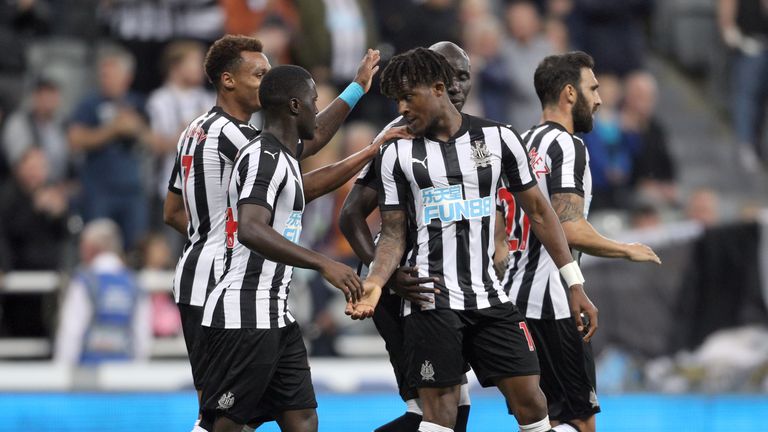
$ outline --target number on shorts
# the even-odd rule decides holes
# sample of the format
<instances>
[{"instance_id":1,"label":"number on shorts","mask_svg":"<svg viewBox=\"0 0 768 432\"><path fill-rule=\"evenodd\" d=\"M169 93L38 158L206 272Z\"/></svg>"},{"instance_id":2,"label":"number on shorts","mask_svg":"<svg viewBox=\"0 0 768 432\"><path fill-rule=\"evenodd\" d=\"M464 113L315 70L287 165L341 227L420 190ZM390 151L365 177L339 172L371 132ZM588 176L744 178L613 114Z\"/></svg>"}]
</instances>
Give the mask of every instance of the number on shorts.
<instances>
[{"instance_id":1,"label":"number on shorts","mask_svg":"<svg viewBox=\"0 0 768 432\"><path fill-rule=\"evenodd\" d=\"M535 351L535 346L526 323L527 322L523 321L519 323L519 328L524 332L528 345L529 351Z\"/></svg>"}]
</instances>

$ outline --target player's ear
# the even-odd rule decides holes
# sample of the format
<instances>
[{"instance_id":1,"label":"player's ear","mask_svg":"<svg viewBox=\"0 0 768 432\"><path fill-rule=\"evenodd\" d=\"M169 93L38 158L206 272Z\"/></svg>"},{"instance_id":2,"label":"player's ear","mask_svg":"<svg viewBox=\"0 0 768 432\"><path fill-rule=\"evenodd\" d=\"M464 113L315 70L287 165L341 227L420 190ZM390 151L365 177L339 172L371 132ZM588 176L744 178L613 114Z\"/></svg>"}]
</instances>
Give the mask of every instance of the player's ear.
<instances>
[{"instance_id":1,"label":"player's ear","mask_svg":"<svg viewBox=\"0 0 768 432\"><path fill-rule=\"evenodd\" d=\"M235 81L233 75L229 72L224 71L221 75L219 85L228 90L233 90L235 86Z\"/></svg>"},{"instance_id":2,"label":"player's ear","mask_svg":"<svg viewBox=\"0 0 768 432\"><path fill-rule=\"evenodd\" d=\"M294 115L298 115L299 113L300 106L300 102L298 98L290 98L288 102L290 112Z\"/></svg>"},{"instance_id":3,"label":"player's ear","mask_svg":"<svg viewBox=\"0 0 768 432\"><path fill-rule=\"evenodd\" d=\"M446 90L445 84L441 81L439 81L434 84L432 88L434 95L440 97Z\"/></svg>"},{"instance_id":4,"label":"player's ear","mask_svg":"<svg viewBox=\"0 0 768 432\"><path fill-rule=\"evenodd\" d=\"M578 96L577 90L574 86L570 84L566 84L561 93L561 98L564 97L566 101L570 104L575 104Z\"/></svg>"}]
</instances>

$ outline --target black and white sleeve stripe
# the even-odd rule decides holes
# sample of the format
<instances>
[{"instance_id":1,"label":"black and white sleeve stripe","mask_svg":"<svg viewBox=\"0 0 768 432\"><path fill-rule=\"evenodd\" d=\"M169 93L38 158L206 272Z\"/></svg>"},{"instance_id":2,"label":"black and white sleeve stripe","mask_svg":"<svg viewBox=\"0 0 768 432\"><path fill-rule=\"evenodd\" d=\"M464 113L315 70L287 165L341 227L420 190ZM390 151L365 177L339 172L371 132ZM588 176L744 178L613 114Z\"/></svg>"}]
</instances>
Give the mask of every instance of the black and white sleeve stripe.
<instances>
[{"instance_id":1,"label":"black and white sleeve stripe","mask_svg":"<svg viewBox=\"0 0 768 432\"><path fill-rule=\"evenodd\" d=\"M379 191L379 206L382 211L391 210L402 210L406 209L408 202L408 183L404 176L400 163L398 155L398 147L397 143L391 143L384 150L377 158L376 164L379 168L379 175L381 183L381 188Z\"/></svg>"},{"instance_id":2,"label":"black and white sleeve stripe","mask_svg":"<svg viewBox=\"0 0 768 432\"><path fill-rule=\"evenodd\" d=\"M279 150L274 151L278 154L274 157L261 147L261 143L255 143L248 148L248 152L242 156L237 168L237 174L241 179L244 174L245 179L241 186L238 202L238 206L245 204L255 204L263 206L272 212L274 208L274 203L277 193L277 189L282 179L276 175L276 170L281 157Z\"/></svg>"},{"instance_id":3,"label":"black and white sleeve stripe","mask_svg":"<svg viewBox=\"0 0 768 432\"><path fill-rule=\"evenodd\" d=\"M502 158L502 169L508 180L508 189L513 192L523 191L529 189L537 184L536 179L531 169L528 157L521 139L512 129L505 127L500 127Z\"/></svg>"},{"instance_id":4,"label":"black and white sleeve stripe","mask_svg":"<svg viewBox=\"0 0 768 432\"><path fill-rule=\"evenodd\" d=\"M180 157L177 151L177 153L174 162L174 166L170 176L168 187L169 191L179 195L183 194L181 189L182 185L180 173Z\"/></svg>"},{"instance_id":5,"label":"black and white sleeve stripe","mask_svg":"<svg viewBox=\"0 0 768 432\"><path fill-rule=\"evenodd\" d=\"M586 150L583 143L575 141L573 137L567 133L560 133L556 139L547 150L547 155L551 161L552 170L548 178L548 190L550 194L557 193L574 193L584 197L584 175L586 168Z\"/></svg>"}]
</instances>

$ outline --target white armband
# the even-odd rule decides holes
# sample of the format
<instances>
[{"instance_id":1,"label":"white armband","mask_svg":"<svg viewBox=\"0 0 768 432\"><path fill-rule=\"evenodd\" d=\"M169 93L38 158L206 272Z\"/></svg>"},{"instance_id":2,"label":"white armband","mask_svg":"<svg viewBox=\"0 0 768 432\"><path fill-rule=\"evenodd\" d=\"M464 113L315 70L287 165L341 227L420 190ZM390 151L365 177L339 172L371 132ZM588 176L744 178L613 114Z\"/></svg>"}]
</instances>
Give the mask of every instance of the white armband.
<instances>
[{"instance_id":1,"label":"white armband","mask_svg":"<svg viewBox=\"0 0 768 432\"><path fill-rule=\"evenodd\" d=\"M579 267L576 261L573 261L568 264L560 268L559 271L561 275L569 287L578 284L583 284L585 280Z\"/></svg>"}]
</instances>

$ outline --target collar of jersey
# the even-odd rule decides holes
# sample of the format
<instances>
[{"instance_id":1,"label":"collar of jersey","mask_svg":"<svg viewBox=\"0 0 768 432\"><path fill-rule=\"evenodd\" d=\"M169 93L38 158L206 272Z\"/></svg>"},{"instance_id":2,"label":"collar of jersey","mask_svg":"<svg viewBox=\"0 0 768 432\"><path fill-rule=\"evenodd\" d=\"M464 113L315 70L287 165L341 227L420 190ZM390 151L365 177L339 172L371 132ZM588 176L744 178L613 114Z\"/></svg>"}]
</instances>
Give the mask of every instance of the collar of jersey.
<instances>
[{"instance_id":1,"label":"collar of jersey","mask_svg":"<svg viewBox=\"0 0 768 432\"><path fill-rule=\"evenodd\" d=\"M431 141L444 143L453 142L459 137L465 134L469 130L470 126L470 118L467 114L461 113L462 121L460 127L457 132L452 135L447 141L443 141L436 138L432 136L425 135L425 138Z\"/></svg>"},{"instance_id":2,"label":"collar of jersey","mask_svg":"<svg viewBox=\"0 0 768 432\"><path fill-rule=\"evenodd\" d=\"M267 132L262 131L260 135L263 141L265 138L278 147L285 153L294 159L297 159L296 155L288 148L276 137L272 134ZM299 149L297 145L297 152Z\"/></svg>"},{"instance_id":3,"label":"collar of jersey","mask_svg":"<svg viewBox=\"0 0 768 432\"><path fill-rule=\"evenodd\" d=\"M249 122L244 122L234 117L225 111L224 110L221 106L215 105L210 111L215 112L223 116L236 124L241 125L247 125L252 127Z\"/></svg>"},{"instance_id":4,"label":"collar of jersey","mask_svg":"<svg viewBox=\"0 0 768 432\"><path fill-rule=\"evenodd\" d=\"M561 124L553 121L545 121L544 124L553 126L554 127L562 131L567 133L568 132L566 128Z\"/></svg>"}]
</instances>

